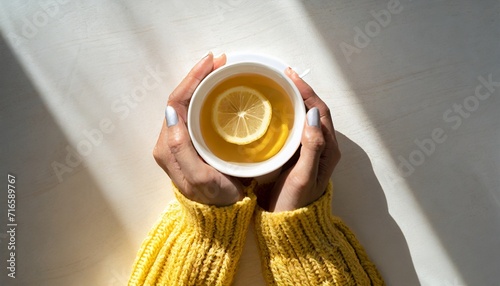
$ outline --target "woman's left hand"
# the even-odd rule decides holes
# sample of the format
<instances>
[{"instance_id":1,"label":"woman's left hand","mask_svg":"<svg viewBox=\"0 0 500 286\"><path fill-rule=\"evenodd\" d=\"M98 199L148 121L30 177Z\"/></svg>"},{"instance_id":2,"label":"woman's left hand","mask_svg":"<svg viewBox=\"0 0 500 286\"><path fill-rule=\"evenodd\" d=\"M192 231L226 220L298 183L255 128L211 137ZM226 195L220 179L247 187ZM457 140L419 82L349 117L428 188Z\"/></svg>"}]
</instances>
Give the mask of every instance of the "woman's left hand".
<instances>
[{"instance_id":1,"label":"woman's left hand","mask_svg":"<svg viewBox=\"0 0 500 286\"><path fill-rule=\"evenodd\" d=\"M238 179L221 173L204 162L198 155L192 144L186 125L187 112L190 100L196 88L203 79L214 70L225 64L226 60L225 54L215 59L211 53L198 62L179 85L169 96L166 112L166 118L153 153L155 160L163 169L182 193L191 200L210 205L223 206L230 205L244 198L243 185Z\"/></svg>"}]
</instances>

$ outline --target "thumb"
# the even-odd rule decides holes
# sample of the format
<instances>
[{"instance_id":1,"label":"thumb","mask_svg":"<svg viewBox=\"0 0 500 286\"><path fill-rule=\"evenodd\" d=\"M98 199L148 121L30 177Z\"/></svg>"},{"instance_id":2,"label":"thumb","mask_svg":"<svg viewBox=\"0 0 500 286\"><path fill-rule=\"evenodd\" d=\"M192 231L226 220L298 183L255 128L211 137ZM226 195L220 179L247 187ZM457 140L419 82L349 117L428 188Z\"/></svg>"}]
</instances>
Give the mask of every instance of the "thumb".
<instances>
[{"instance_id":1,"label":"thumb","mask_svg":"<svg viewBox=\"0 0 500 286\"><path fill-rule=\"evenodd\" d=\"M168 134L167 139L167 144L169 149L183 172L185 177L189 178L193 178L195 174L203 173L205 165L195 150L184 121L182 117L178 116L176 110L171 106L167 106L166 111L166 118Z\"/></svg>"},{"instance_id":2,"label":"thumb","mask_svg":"<svg viewBox=\"0 0 500 286\"><path fill-rule=\"evenodd\" d=\"M301 141L302 147L301 146L300 156L294 168L294 173L298 174L302 184L307 185L316 181L318 172L320 157L325 145L325 139L322 132L318 108L314 107L307 112L307 122L305 126Z\"/></svg>"},{"instance_id":3,"label":"thumb","mask_svg":"<svg viewBox=\"0 0 500 286\"><path fill-rule=\"evenodd\" d=\"M166 118L168 134L167 142L169 150L175 159L178 168L174 170L178 176L171 178L177 186L184 186L184 189L180 189L183 194L190 199L201 203L222 206L230 205L244 198L243 189L241 184L237 179L221 174L203 161L194 148L185 123L182 117L178 116L175 109L171 106L167 106L166 113ZM187 182L190 187L185 187Z\"/></svg>"}]
</instances>

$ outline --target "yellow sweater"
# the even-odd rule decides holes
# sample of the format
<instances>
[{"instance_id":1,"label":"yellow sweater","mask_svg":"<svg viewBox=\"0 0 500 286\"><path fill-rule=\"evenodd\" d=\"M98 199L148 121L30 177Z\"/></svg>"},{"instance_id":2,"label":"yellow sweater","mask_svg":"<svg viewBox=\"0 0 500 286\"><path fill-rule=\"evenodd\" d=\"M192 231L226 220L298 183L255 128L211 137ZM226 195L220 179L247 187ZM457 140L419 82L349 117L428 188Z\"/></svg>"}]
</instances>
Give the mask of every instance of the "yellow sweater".
<instances>
[{"instance_id":1,"label":"yellow sweater","mask_svg":"<svg viewBox=\"0 0 500 286\"><path fill-rule=\"evenodd\" d=\"M174 187L177 200L169 205L140 248L134 266L128 285L230 285L235 274L238 261L241 255L248 226L255 211L255 223L265 280L270 285L385 285L375 266L368 258L364 250L348 227L330 213L330 207L332 188L330 183L324 195L315 202L306 207L294 211L275 213L267 212L256 205L256 198L253 191L256 185L254 181L246 190L247 196L241 201L226 207L217 207L200 204L187 199Z\"/></svg>"}]
</instances>

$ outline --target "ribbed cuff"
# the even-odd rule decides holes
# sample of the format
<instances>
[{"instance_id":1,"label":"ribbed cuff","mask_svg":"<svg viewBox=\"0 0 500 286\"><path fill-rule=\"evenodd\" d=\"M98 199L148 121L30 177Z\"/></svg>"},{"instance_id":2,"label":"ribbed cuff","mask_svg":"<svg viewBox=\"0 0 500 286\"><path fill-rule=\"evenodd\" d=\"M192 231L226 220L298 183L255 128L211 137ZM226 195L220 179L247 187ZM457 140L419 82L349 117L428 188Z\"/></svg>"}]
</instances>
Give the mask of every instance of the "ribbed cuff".
<instances>
[{"instance_id":1,"label":"ribbed cuff","mask_svg":"<svg viewBox=\"0 0 500 286\"><path fill-rule=\"evenodd\" d=\"M368 259L362 247L349 230L339 219L332 216L331 210L332 186L330 182L325 194L316 201L305 207L292 211L279 212L275 213L268 212L257 206L256 213L256 233L260 248L264 274L267 282L272 285L384 285L374 266Z\"/></svg>"},{"instance_id":2,"label":"ribbed cuff","mask_svg":"<svg viewBox=\"0 0 500 286\"><path fill-rule=\"evenodd\" d=\"M257 182L253 182L244 189L246 196L242 200L228 206L220 207L212 205L206 205L191 200L187 198L179 191L177 187L173 184L173 191L182 208L184 215L184 219L189 228L193 228L202 237L208 237L228 242L244 228L246 229L253 214L256 203L256 197L253 190Z\"/></svg>"},{"instance_id":3,"label":"ribbed cuff","mask_svg":"<svg viewBox=\"0 0 500 286\"><path fill-rule=\"evenodd\" d=\"M246 234L256 203L256 199L253 191L255 183L246 188L247 196L242 200L230 206L220 207L204 205L187 199L175 186L174 191L177 200L169 204L160 219L150 232L140 249L134 265L129 285L230 285L234 277L239 259L241 255Z\"/></svg>"},{"instance_id":4,"label":"ribbed cuff","mask_svg":"<svg viewBox=\"0 0 500 286\"><path fill-rule=\"evenodd\" d=\"M179 241L179 246L174 246L171 253L177 261L172 263L172 269L165 270L168 274L157 280L160 285L172 285L172 278L176 278L174 284L185 285L228 285L232 283L243 248L248 228L256 203L256 198L253 191L256 183L254 182L249 186L245 188L246 197L230 206L219 207L211 205L206 205L187 199L177 188L173 188L175 195L180 205L182 214L178 224L183 226L180 235L175 239Z\"/></svg>"}]
</instances>

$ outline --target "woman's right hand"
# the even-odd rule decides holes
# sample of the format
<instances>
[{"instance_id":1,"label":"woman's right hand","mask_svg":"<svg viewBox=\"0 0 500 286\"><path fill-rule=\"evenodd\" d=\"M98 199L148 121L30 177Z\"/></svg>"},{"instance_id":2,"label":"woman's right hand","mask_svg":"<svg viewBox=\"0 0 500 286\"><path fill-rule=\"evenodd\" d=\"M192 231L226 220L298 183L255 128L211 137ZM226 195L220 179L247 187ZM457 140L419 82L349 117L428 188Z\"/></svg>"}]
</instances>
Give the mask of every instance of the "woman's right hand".
<instances>
[{"instance_id":1,"label":"woman's right hand","mask_svg":"<svg viewBox=\"0 0 500 286\"><path fill-rule=\"evenodd\" d=\"M257 195L260 206L267 210L272 212L289 211L304 207L320 198L325 191L333 171L340 159L341 155L335 135L335 131L332 120L329 108L306 82L301 79L297 73L289 67L285 72L290 79L294 82L301 94L307 109L307 121L304 127L301 143L300 154L296 163L288 169L282 170L272 190L260 190Z\"/></svg>"}]
</instances>

